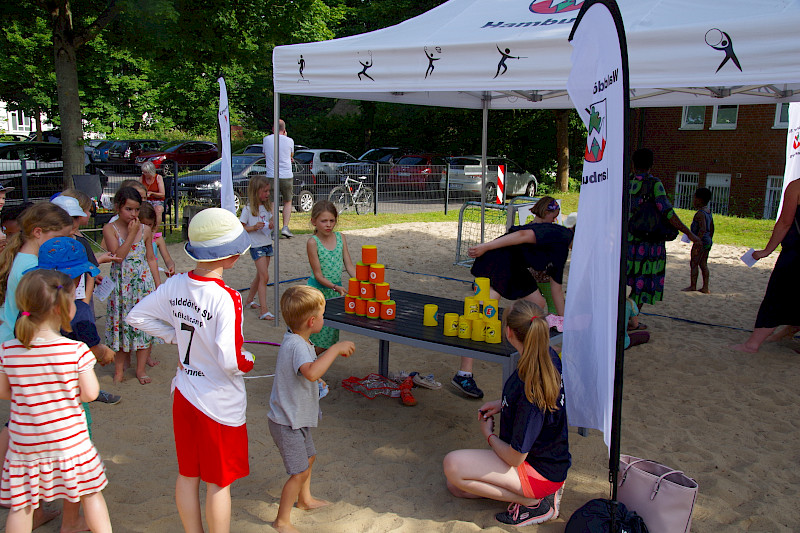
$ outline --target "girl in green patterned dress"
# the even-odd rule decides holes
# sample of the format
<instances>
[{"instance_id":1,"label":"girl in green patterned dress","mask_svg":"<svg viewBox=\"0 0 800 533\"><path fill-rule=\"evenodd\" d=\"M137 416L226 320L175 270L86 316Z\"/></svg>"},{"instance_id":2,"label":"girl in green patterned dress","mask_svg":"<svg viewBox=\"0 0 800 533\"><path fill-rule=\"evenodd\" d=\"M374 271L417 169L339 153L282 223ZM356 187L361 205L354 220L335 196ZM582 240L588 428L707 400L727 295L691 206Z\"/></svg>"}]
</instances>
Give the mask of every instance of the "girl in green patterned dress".
<instances>
[{"instance_id":1,"label":"girl in green patterned dress","mask_svg":"<svg viewBox=\"0 0 800 533\"><path fill-rule=\"evenodd\" d=\"M307 242L307 251L312 273L307 284L320 290L327 299L344 296L347 290L341 285L342 270L346 269L350 277L356 277L355 268L351 260L345 237L339 232L333 231L338 219L338 211L333 203L326 200L318 201L313 207L311 214L311 224L315 227L314 234ZM318 355L334 344L339 341L339 330L325 325L320 332L311 335L310 340L314 345Z\"/></svg>"}]
</instances>

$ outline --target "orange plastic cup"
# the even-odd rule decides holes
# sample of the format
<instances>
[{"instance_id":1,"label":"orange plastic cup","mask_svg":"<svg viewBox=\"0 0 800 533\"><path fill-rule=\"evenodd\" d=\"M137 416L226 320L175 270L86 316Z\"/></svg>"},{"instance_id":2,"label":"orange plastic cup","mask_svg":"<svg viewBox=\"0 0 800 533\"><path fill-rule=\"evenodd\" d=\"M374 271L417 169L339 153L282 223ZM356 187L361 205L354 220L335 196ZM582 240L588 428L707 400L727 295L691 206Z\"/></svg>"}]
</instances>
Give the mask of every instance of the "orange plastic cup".
<instances>
[{"instance_id":1,"label":"orange plastic cup","mask_svg":"<svg viewBox=\"0 0 800 533\"><path fill-rule=\"evenodd\" d=\"M372 300L367 301L366 313L366 317L375 319L379 318L381 314L381 306L376 300L372 299Z\"/></svg>"},{"instance_id":2,"label":"orange plastic cup","mask_svg":"<svg viewBox=\"0 0 800 533\"><path fill-rule=\"evenodd\" d=\"M373 283L383 283L385 275L385 266L382 264L370 264L370 281Z\"/></svg>"},{"instance_id":3,"label":"orange plastic cup","mask_svg":"<svg viewBox=\"0 0 800 533\"><path fill-rule=\"evenodd\" d=\"M369 281L369 265L360 262L356 264L356 276L357 280L362 281Z\"/></svg>"},{"instance_id":4,"label":"orange plastic cup","mask_svg":"<svg viewBox=\"0 0 800 533\"><path fill-rule=\"evenodd\" d=\"M375 291L375 296L376 300L381 301L385 301L390 299L390 287L389 283L374 283Z\"/></svg>"},{"instance_id":5,"label":"orange plastic cup","mask_svg":"<svg viewBox=\"0 0 800 533\"><path fill-rule=\"evenodd\" d=\"M355 314L358 316L366 316L367 300L360 298L355 298Z\"/></svg>"},{"instance_id":6,"label":"orange plastic cup","mask_svg":"<svg viewBox=\"0 0 800 533\"><path fill-rule=\"evenodd\" d=\"M356 278L349 278L348 283L348 293L350 296L357 297L360 295L360 281Z\"/></svg>"},{"instance_id":7,"label":"orange plastic cup","mask_svg":"<svg viewBox=\"0 0 800 533\"><path fill-rule=\"evenodd\" d=\"M396 302L392 300L387 300L389 301L380 302L381 306L381 318L385 320L393 320L396 315Z\"/></svg>"},{"instance_id":8,"label":"orange plastic cup","mask_svg":"<svg viewBox=\"0 0 800 533\"><path fill-rule=\"evenodd\" d=\"M377 247L373 245L363 245L362 248L362 263L369 265L377 263Z\"/></svg>"},{"instance_id":9,"label":"orange plastic cup","mask_svg":"<svg viewBox=\"0 0 800 533\"><path fill-rule=\"evenodd\" d=\"M374 285L368 282L363 282L363 280L360 284L360 297L364 299L375 299L375 289Z\"/></svg>"},{"instance_id":10,"label":"orange plastic cup","mask_svg":"<svg viewBox=\"0 0 800 533\"><path fill-rule=\"evenodd\" d=\"M345 295L345 312L349 314L354 314L356 311L356 303L357 297L349 295Z\"/></svg>"}]
</instances>

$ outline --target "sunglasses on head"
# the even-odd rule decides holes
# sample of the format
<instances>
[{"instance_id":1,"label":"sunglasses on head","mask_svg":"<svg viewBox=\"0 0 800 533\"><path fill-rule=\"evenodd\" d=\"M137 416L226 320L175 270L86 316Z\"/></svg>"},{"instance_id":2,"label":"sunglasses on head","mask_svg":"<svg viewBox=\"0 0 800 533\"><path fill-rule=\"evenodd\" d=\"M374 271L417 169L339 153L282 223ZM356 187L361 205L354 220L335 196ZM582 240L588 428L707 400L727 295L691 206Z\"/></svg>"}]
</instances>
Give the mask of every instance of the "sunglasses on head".
<instances>
[{"instance_id":1,"label":"sunglasses on head","mask_svg":"<svg viewBox=\"0 0 800 533\"><path fill-rule=\"evenodd\" d=\"M560 207L556 200L553 200L553 201L549 203L546 209L548 211L555 211L560 209Z\"/></svg>"}]
</instances>

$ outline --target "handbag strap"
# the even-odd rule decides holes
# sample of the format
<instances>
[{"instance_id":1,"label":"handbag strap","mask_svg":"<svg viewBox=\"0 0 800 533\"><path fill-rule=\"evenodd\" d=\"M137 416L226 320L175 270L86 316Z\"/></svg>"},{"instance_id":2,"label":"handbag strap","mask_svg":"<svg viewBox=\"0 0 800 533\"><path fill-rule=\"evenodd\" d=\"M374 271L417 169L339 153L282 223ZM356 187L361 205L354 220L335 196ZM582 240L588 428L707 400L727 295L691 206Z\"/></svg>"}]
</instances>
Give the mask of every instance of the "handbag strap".
<instances>
[{"instance_id":1,"label":"handbag strap","mask_svg":"<svg viewBox=\"0 0 800 533\"><path fill-rule=\"evenodd\" d=\"M663 480L669 475L676 474L685 475L683 471L671 470L666 473L660 476L655 482L650 496L650 500L654 499L660 489L660 485ZM649 460L643 459L638 459L631 462L626 465L619 483L620 487L625 482L628 471L631 467L638 463L643 462L650 462Z\"/></svg>"}]
</instances>

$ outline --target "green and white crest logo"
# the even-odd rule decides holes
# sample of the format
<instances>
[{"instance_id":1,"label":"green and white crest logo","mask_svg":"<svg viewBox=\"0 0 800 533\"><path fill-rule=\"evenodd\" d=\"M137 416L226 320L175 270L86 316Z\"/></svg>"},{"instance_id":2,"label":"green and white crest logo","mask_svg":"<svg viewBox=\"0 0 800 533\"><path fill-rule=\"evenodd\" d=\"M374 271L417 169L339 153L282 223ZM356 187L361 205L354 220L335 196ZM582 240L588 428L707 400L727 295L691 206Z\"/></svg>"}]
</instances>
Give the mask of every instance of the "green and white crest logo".
<instances>
[{"instance_id":1,"label":"green and white crest logo","mask_svg":"<svg viewBox=\"0 0 800 533\"><path fill-rule=\"evenodd\" d=\"M585 152L585 161L590 162L598 162L602 160L606 145L607 133L606 123L607 119L606 99L601 100L601 101L594 103L586 110L590 117L588 125L587 140Z\"/></svg>"}]
</instances>

